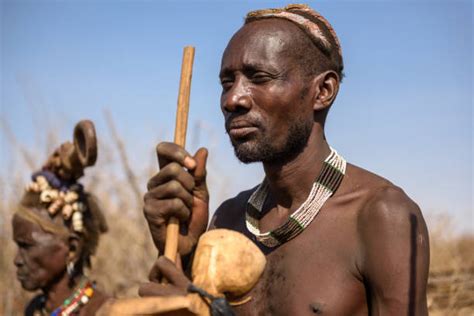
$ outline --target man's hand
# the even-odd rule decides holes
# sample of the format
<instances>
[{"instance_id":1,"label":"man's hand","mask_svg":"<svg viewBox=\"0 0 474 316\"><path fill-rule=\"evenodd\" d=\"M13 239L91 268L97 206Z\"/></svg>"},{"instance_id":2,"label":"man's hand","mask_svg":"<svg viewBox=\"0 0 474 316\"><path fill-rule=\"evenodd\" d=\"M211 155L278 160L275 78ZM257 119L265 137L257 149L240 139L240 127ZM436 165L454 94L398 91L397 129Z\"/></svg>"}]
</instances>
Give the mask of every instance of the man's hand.
<instances>
[{"instance_id":1,"label":"man's hand","mask_svg":"<svg viewBox=\"0 0 474 316\"><path fill-rule=\"evenodd\" d=\"M148 190L144 197L144 213L149 225L153 240L160 253L163 253L166 239L166 225L170 217L177 217L180 222L180 233L178 245L178 250L181 255L189 254L195 246L200 235L205 232L208 220L208 210L209 196L206 183L206 162L208 153L205 148L199 149L193 157L181 147L173 143L161 142L157 147L157 153L160 171L150 179L147 186Z\"/></svg>"},{"instance_id":2,"label":"man's hand","mask_svg":"<svg viewBox=\"0 0 474 316\"><path fill-rule=\"evenodd\" d=\"M188 287L191 283L189 279L185 276L183 271L167 258L161 255L156 261L150 272L149 279L151 282L142 284L139 289L139 296L170 296L177 295L182 296L187 295L187 291ZM159 281L161 277L165 277L169 283L165 284L160 284Z\"/></svg>"}]
</instances>

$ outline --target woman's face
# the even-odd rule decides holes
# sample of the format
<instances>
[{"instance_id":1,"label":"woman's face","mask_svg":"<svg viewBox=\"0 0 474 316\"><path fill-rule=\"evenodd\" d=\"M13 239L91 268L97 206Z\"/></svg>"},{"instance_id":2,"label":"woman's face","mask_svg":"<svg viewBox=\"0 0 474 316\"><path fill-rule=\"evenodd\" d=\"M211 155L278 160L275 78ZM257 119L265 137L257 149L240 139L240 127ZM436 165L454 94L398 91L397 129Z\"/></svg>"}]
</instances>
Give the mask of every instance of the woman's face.
<instances>
[{"instance_id":1,"label":"woman's face","mask_svg":"<svg viewBox=\"0 0 474 316\"><path fill-rule=\"evenodd\" d=\"M18 246L18 250L13 262L17 268L17 277L25 290L32 291L45 288L58 281L65 275L69 249L67 243L60 237L44 231L39 225L15 214L12 221L13 229L13 239Z\"/></svg>"}]
</instances>

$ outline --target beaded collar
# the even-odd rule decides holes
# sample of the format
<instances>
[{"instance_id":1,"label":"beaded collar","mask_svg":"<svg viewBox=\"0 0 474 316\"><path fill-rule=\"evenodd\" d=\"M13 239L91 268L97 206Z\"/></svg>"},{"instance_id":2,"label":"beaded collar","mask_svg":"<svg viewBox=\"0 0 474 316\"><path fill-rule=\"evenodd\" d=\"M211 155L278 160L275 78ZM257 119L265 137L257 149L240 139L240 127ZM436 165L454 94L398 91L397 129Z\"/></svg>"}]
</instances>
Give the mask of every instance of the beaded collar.
<instances>
[{"instance_id":1,"label":"beaded collar","mask_svg":"<svg viewBox=\"0 0 474 316\"><path fill-rule=\"evenodd\" d=\"M247 228L252 234L256 236L257 240L267 247L276 247L290 240L300 234L314 219L324 204L334 193L338 188L345 174L346 166L346 160L331 148L331 152L324 162L320 173L315 182L307 199L296 211L291 214L286 222L274 230L265 233L261 233L259 227L259 221L263 216L262 211L263 205L267 197L269 190L266 177L256 190L250 197L247 203L246 216L246 224Z\"/></svg>"},{"instance_id":2,"label":"beaded collar","mask_svg":"<svg viewBox=\"0 0 474 316\"><path fill-rule=\"evenodd\" d=\"M56 316L63 316L78 315L81 308L89 302L93 295L95 286L92 282L87 279L88 278L83 277L78 286L76 290L66 299L64 301L62 305L49 314L44 308L45 300L44 296L41 297L41 308L34 312L33 316L41 316L45 315Z\"/></svg>"}]
</instances>

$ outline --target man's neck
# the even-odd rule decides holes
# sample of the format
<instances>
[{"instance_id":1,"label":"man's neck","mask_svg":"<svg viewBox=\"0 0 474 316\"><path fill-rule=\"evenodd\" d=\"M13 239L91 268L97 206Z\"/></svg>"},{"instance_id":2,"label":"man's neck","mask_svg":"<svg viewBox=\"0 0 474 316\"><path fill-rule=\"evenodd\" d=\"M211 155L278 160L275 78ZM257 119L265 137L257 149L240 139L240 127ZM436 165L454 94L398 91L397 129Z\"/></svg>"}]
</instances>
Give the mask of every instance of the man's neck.
<instances>
[{"instance_id":1,"label":"man's neck","mask_svg":"<svg viewBox=\"0 0 474 316\"><path fill-rule=\"evenodd\" d=\"M63 304L63 303L74 291L77 284L78 280L74 280L71 285L69 276L65 272L59 281L52 285L48 289L43 290L46 297L45 307L47 311L51 312Z\"/></svg>"},{"instance_id":2,"label":"man's neck","mask_svg":"<svg viewBox=\"0 0 474 316\"><path fill-rule=\"evenodd\" d=\"M320 126L315 123L306 147L304 148L302 152L291 160L283 163L270 164L264 163L264 169L269 186L270 192L270 197L274 202L278 208L284 208L293 211L304 202L312 188L314 182L321 170L323 161L330 153L330 148L324 137L324 132Z\"/></svg>"}]
</instances>

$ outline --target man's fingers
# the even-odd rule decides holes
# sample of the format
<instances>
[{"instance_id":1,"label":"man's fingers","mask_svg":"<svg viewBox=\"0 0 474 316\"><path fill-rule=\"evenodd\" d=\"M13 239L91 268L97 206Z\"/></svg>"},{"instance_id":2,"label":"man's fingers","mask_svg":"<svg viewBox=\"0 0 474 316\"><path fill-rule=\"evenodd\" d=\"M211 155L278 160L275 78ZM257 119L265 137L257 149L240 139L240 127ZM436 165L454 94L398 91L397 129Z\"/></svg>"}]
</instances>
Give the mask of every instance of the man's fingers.
<instances>
[{"instance_id":1,"label":"man's fingers","mask_svg":"<svg viewBox=\"0 0 474 316\"><path fill-rule=\"evenodd\" d=\"M161 277L161 275L159 267L157 264L157 262L155 261L149 273L149 274L148 278L150 282L160 283Z\"/></svg>"},{"instance_id":2,"label":"man's fingers","mask_svg":"<svg viewBox=\"0 0 474 316\"><path fill-rule=\"evenodd\" d=\"M187 221L189 218L191 213L190 209L182 200L178 198L162 199L155 199L152 192L146 193L144 198L145 202L144 209L145 216L149 222L157 225L161 225L171 217L177 217L181 221Z\"/></svg>"},{"instance_id":3,"label":"man's fingers","mask_svg":"<svg viewBox=\"0 0 474 316\"><path fill-rule=\"evenodd\" d=\"M150 198L158 200L172 199L176 198L182 200L187 208L191 209L193 205L193 197L192 193L188 191L183 187L181 183L175 180L170 181L157 187L147 193L147 199L151 199Z\"/></svg>"},{"instance_id":4,"label":"man's fingers","mask_svg":"<svg viewBox=\"0 0 474 316\"><path fill-rule=\"evenodd\" d=\"M157 259L155 264L159 270L162 276L170 283L185 290L190 283L189 279L185 276L184 272L180 269L171 261L167 257L162 256Z\"/></svg>"},{"instance_id":5,"label":"man's fingers","mask_svg":"<svg viewBox=\"0 0 474 316\"><path fill-rule=\"evenodd\" d=\"M150 296L183 296L187 294L186 289L182 288L169 284L149 283L145 283L140 285L139 290L139 296L145 297Z\"/></svg>"},{"instance_id":6,"label":"man's fingers","mask_svg":"<svg viewBox=\"0 0 474 316\"><path fill-rule=\"evenodd\" d=\"M180 182L187 191L192 191L194 187L194 180L192 176L179 164L175 162L171 162L161 169L159 173L158 173L149 180L147 185L147 189L150 190L161 184L165 183L172 180L176 180Z\"/></svg>"},{"instance_id":7,"label":"man's fingers","mask_svg":"<svg viewBox=\"0 0 474 316\"><path fill-rule=\"evenodd\" d=\"M196 163L192 156L180 146L176 144L167 142L162 142L157 145L156 150L160 169L162 168L171 162L176 162L188 169L191 170L196 167Z\"/></svg>"}]
</instances>

